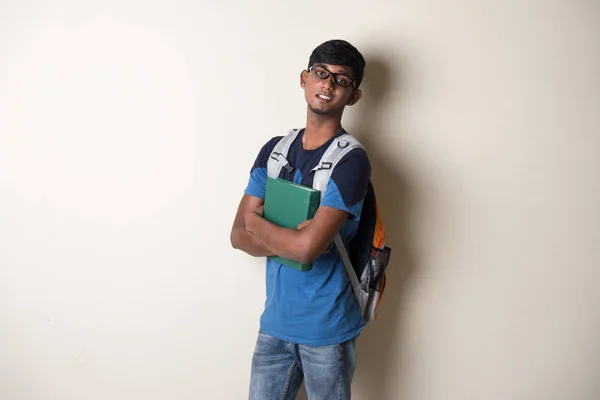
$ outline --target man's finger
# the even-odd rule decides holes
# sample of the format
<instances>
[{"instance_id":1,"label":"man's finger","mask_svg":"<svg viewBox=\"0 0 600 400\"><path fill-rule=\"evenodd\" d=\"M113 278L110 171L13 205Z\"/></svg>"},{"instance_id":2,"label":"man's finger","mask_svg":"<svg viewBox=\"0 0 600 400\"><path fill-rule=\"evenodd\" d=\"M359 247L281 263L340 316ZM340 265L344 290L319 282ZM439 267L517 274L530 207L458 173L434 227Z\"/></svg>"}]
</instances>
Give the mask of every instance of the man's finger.
<instances>
[{"instance_id":1,"label":"man's finger","mask_svg":"<svg viewBox=\"0 0 600 400\"><path fill-rule=\"evenodd\" d=\"M303 229L309 225L312 221L313 220L308 220L303 222L298 225L297 230L299 230Z\"/></svg>"}]
</instances>

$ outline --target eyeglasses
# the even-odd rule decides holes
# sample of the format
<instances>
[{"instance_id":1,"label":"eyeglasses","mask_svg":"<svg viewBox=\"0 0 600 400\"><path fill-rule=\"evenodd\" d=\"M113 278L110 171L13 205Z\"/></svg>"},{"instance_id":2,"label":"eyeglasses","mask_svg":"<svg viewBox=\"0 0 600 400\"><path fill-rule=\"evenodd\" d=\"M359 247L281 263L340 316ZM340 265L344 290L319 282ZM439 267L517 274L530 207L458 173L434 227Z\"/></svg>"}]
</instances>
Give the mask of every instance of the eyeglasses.
<instances>
[{"instance_id":1,"label":"eyeglasses","mask_svg":"<svg viewBox=\"0 0 600 400\"><path fill-rule=\"evenodd\" d=\"M334 73L330 71L326 68L322 66L318 65L312 65L308 70L311 75L316 78L321 79L326 79L331 76L334 83L340 86L344 87L348 87L354 84L354 80L346 75L339 73Z\"/></svg>"}]
</instances>

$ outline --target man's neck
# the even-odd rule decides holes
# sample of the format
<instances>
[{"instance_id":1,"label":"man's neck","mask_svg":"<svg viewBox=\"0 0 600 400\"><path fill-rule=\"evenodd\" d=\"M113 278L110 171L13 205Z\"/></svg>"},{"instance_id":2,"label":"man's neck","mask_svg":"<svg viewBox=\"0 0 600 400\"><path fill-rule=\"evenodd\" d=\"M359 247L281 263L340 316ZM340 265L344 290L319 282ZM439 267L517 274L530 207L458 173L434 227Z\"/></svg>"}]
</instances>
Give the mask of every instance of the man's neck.
<instances>
[{"instance_id":1,"label":"man's neck","mask_svg":"<svg viewBox=\"0 0 600 400\"><path fill-rule=\"evenodd\" d=\"M302 142L303 148L306 150L310 150L315 149L321 146L338 133L339 133L342 128L341 123L341 119L328 116L324 116L316 115L309 110L307 117L307 122Z\"/></svg>"}]
</instances>

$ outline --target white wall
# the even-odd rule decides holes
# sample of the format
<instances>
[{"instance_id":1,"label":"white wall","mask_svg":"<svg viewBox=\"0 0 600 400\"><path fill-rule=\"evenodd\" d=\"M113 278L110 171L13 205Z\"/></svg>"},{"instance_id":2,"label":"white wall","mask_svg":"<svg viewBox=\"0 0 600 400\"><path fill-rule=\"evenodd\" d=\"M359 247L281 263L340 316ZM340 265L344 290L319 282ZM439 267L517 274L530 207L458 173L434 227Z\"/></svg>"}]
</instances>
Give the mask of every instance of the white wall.
<instances>
[{"instance_id":1,"label":"white wall","mask_svg":"<svg viewBox=\"0 0 600 400\"><path fill-rule=\"evenodd\" d=\"M344 38L357 45L369 62L363 100L347 112L344 125L369 147L376 184L394 252L380 318L358 341L359 365L353 387L356 399L449 400L594 400L599 398L600 274L600 158L600 3L596 1L357 1L313 3L255 2L122 2L0 1L0 396L1 400L132 399L245 399L251 357L264 295L264 263L229 248L229 228L256 152L267 139L304 123L305 107L298 76L314 46L330 38Z\"/></svg>"}]
</instances>

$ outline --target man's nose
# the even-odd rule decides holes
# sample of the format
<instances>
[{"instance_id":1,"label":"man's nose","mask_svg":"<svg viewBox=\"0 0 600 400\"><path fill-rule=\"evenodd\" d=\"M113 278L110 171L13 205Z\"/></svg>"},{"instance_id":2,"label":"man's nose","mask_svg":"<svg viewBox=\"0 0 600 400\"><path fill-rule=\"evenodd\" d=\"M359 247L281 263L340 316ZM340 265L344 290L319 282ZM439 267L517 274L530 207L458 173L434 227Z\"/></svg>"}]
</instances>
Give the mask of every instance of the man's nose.
<instances>
[{"instance_id":1,"label":"man's nose","mask_svg":"<svg viewBox=\"0 0 600 400\"><path fill-rule=\"evenodd\" d=\"M322 80L322 86L326 87L332 90L335 90L335 83L334 76L330 74L328 77Z\"/></svg>"}]
</instances>

